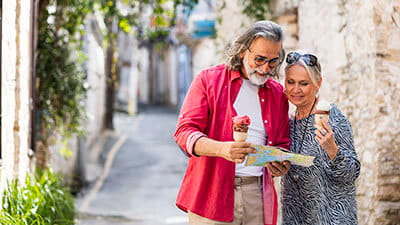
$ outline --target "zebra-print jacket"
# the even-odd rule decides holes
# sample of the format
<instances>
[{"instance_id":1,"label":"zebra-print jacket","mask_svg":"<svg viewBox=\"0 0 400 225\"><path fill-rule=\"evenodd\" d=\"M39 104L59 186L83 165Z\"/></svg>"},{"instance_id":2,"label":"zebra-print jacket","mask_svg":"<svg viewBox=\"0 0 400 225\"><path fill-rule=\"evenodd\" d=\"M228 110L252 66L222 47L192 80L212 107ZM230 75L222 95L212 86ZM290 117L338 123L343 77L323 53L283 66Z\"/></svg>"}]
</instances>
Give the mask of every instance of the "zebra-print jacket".
<instances>
[{"instance_id":1,"label":"zebra-print jacket","mask_svg":"<svg viewBox=\"0 0 400 225\"><path fill-rule=\"evenodd\" d=\"M287 175L282 178L282 195L281 199L282 207L282 225L304 225L308 224L319 225L349 225L357 224L357 207L355 197L356 192L355 181L359 175L360 171L360 164L354 147L352 130L349 122L338 108L338 107L332 104L329 119L329 123L334 133L335 141L339 148L337 156L331 161L325 151L319 144L315 138L314 127L314 113L306 118L296 121L292 119L290 122L291 142L291 151L297 153L308 155L316 157L313 166L307 168L293 165Z\"/></svg>"}]
</instances>

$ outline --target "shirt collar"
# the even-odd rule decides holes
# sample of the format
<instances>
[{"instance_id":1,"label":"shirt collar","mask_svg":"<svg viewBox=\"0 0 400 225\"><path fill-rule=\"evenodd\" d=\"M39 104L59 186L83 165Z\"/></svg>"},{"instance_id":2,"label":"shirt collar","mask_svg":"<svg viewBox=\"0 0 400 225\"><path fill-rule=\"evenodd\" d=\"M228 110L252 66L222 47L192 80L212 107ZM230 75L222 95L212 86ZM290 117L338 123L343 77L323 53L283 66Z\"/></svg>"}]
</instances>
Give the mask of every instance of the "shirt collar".
<instances>
[{"instance_id":1,"label":"shirt collar","mask_svg":"<svg viewBox=\"0 0 400 225\"><path fill-rule=\"evenodd\" d=\"M231 81L232 81L241 77L241 75L240 71L232 70L231 73Z\"/></svg>"}]
</instances>

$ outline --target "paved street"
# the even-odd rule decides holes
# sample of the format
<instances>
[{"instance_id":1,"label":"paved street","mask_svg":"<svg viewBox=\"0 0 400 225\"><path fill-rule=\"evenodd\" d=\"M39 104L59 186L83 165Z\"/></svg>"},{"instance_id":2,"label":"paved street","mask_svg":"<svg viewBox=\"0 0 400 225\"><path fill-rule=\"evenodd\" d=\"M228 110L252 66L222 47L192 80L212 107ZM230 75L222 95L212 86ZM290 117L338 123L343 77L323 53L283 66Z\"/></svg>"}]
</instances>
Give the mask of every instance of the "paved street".
<instances>
[{"instance_id":1,"label":"paved street","mask_svg":"<svg viewBox=\"0 0 400 225\"><path fill-rule=\"evenodd\" d=\"M104 161L104 170L101 172L102 176L87 190L85 195L78 200L77 207L79 215L78 225L162 225L166 224L187 225L186 214L180 211L175 205L175 199L186 165L186 158L176 145L172 137L176 122L177 114L174 110L152 106L143 110L138 114L131 117L124 114L117 114L114 122L116 134L107 140L105 144L106 150L101 154Z\"/></svg>"}]
</instances>

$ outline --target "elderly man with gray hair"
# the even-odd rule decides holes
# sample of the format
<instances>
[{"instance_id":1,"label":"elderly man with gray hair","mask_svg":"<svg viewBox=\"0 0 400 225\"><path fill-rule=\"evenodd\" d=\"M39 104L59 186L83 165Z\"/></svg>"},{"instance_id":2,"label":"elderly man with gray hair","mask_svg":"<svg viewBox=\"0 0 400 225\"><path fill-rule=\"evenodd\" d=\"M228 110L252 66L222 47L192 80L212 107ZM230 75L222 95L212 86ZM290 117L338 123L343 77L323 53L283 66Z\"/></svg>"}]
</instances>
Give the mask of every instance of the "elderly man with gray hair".
<instances>
[{"instance_id":1,"label":"elderly man with gray hair","mask_svg":"<svg viewBox=\"0 0 400 225\"><path fill-rule=\"evenodd\" d=\"M238 37L227 49L227 62L204 70L196 76L188 92L179 115L177 127L174 136L176 141L189 158L187 169L176 202L177 206L188 213L190 225L211 224L258 225L263 224L276 224L277 216L277 198L272 177L285 175L291 166L288 162L278 163L268 163L265 167L245 166L244 162L247 154L256 152L250 145L255 144L278 146L288 149L290 145L289 131L288 102L281 85L272 78L277 77L277 71L285 55L282 45L282 31L280 26L270 21L258 21ZM251 122L248 128L248 136L246 141L236 143L233 138L233 123L232 118L239 115L245 115L249 117Z\"/></svg>"}]
</instances>

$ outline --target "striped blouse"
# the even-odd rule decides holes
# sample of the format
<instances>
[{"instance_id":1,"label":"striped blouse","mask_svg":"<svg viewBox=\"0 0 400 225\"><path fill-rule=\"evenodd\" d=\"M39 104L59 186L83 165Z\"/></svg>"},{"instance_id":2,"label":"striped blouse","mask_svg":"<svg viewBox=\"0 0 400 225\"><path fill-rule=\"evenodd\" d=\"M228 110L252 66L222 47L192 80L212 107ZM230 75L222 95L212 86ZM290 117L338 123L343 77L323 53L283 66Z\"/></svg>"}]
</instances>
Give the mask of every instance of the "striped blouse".
<instances>
[{"instance_id":1,"label":"striped blouse","mask_svg":"<svg viewBox=\"0 0 400 225\"><path fill-rule=\"evenodd\" d=\"M338 145L339 150L335 158L331 161L325 151L319 144L315 138L314 117L314 113L306 118L296 121L290 120L291 144L290 148L292 152L299 153L316 157L313 166L307 168L293 165L287 175L282 178L282 224L287 225L303 225L307 224L320 225L349 225L357 224L357 208L355 196L356 192L355 181L359 175L360 171L360 164L354 147L352 131L350 123L336 106L332 105L329 118L329 124L334 132L336 144Z\"/></svg>"}]
</instances>

